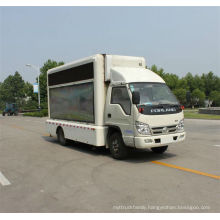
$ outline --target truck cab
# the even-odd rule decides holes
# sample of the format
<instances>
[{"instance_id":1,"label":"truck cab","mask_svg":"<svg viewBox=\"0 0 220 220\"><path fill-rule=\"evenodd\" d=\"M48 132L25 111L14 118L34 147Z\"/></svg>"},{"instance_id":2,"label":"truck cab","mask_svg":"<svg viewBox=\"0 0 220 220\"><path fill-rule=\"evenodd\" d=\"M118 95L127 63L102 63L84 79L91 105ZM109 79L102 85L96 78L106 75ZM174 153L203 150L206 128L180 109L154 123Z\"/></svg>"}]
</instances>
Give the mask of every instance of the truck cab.
<instances>
[{"instance_id":1,"label":"truck cab","mask_svg":"<svg viewBox=\"0 0 220 220\"><path fill-rule=\"evenodd\" d=\"M105 125L109 127L108 137L108 141L111 152L115 158L119 158L126 157L127 153L127 149L123 146L128 146L143 149L149 148L156 153L162 153L167 150L169 144L176 143L185 140L184 121L183 111L179 102L165 83L163 79L148 69L116 67L111 69L111 73L112 81L109 86L107 92L105 108Z\"/></svg>"}]
</instances>

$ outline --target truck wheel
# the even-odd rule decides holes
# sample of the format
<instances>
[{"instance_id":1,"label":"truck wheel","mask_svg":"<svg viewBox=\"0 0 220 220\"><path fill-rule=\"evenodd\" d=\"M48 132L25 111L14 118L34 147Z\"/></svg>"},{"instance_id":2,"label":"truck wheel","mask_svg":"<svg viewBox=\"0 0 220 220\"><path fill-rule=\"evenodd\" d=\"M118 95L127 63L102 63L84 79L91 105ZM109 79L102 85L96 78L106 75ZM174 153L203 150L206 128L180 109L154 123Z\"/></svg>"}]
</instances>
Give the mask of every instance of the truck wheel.
<instances>
[{"instance_id":1,"label":"truck wheel","mask_svg":"<svg viewBox=\"0 0 220 220\"><path fill-rule=\"evenodd\" d=\"M167 150L168 146L164 146L160 147L154 147L150 149L155 153L161 154L165 152Z\"/></svg>"},{"instance_id":2,"label":"truck wheel","mask_svg":"<svg viewBox=\"0 0 220 220\"><path fill-rule=\"evenodd\" d=\"M120 133L113 133L109 138L109 146L112 157L116 159L125 159L127 157L128 153L128 149L125 145L123 141L122 137Z\"/></svg>"},{"instance_id":3,"label":"truck wheel","mask_svg":"<svg viewBox=\"0 0 220 220\"><path fill-rule=\"evenodd\" d=\"M2 115L5 116L5 112L3 112Z\"/></svg>"},{"instance_id":4,"label":"truck wheel","mask_svg":"<svg viewBox=\"0 0 220 220\"><path fill-rule=\"evenodd\" d=\"M64 136L64 133L62 128L59 128L57 132L57 138L60 144L64 146L67 144L67 140Z\"/></svg>"}]
</instances>

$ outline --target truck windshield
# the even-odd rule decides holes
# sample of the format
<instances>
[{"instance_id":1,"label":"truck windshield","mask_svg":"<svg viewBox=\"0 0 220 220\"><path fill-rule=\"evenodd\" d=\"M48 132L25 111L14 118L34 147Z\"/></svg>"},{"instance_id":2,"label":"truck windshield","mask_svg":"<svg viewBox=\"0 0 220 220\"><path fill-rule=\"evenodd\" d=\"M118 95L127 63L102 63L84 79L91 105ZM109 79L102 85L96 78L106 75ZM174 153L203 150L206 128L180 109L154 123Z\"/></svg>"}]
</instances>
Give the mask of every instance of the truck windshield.
<instances>
[{"instance_id":1,"label":"truck windshield","mask_svg":"<svg viewBox=\"0 0 220 220\"><path fill-rule=\"evenodd\" d=\"M129 85L131 92L136 91L138 91L140 94L140 103L139 105L162 105L166 104L173 105L179 105L179 103L175 96L173 95L171 91L165 83L130 83Z\"/></svg>"}]
</instances>

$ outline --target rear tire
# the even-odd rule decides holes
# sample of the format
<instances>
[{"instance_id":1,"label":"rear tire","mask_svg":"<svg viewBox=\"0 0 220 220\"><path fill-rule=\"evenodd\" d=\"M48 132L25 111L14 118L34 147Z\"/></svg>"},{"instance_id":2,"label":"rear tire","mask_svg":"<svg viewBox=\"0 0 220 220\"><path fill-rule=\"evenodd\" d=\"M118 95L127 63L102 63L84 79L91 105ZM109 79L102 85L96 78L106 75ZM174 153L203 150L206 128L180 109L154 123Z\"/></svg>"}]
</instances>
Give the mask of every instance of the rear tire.
<instances>
[{"instance_id":1,"label":"rear tire","mask_svg":"<svg viewBox=\"0 0 220 220\"><path fill-rule=\"evenodd\" d=\"M5 116L5 112L3 112L2 115Z\"/></svg>"},{"instance_id":2,"label":"rear tire","mask_svg":"<svg viewBox=\"0 0 220 220\"><path fill-rule=\"evenodd\" d=\"M67 144L67 140L64 135L63 129L61 128L59 128L57 132L57 138L60 144L64 146Z\"/></svg>"},{"instance_id":3,"label":"rear tire","mask_svg":"<svg viewBox=\"0 0 220 220\"><path fill-rule=\"evenodd\" d=\"M122 138L121 134L118 132L114 133L109 137L109 146L112 157L116 159L125 159L128 155L128 149L125 145Z\"/></svg>"},{"instance_id":4,"label":"rear tire","mask_svg":"<svg viewBox=\"0 0 220 220\"><path fill-rule=\"evenodd\" d=\"M168 146L164 146L160 147L155 147L150 149L155 153L161 154L165 152L167 150Z\"/></svg>"}]
</instances>

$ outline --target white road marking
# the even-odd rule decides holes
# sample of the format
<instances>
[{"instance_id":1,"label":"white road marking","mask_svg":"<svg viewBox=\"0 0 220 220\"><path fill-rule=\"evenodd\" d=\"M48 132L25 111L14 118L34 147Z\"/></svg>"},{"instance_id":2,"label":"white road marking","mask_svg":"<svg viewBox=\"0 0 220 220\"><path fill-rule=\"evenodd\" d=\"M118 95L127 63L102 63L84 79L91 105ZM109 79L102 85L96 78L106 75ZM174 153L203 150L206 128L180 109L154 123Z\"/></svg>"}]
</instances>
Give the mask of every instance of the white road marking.
<instances>
[{"instance_id":1,"label":"white road marking","mask_svg":"<svg viewBox=\"0 0 220 220\"><path fill-rule=\"evenodd\" d=\"M212 146L219 147L220 147L220 145L214 145Z\"/></svg>"},{"instance_id":2,"label":"white road marking","mask_svg":"<svg viewBox=\"0 0 220 220\"><path fill-rule=\"evenodd\" d=\"M0 183L4 186L11 185L11 184L7 178L1 173L3 172L0 172Z\"/></svg>"}]
</instances>

